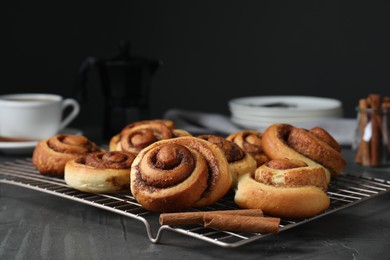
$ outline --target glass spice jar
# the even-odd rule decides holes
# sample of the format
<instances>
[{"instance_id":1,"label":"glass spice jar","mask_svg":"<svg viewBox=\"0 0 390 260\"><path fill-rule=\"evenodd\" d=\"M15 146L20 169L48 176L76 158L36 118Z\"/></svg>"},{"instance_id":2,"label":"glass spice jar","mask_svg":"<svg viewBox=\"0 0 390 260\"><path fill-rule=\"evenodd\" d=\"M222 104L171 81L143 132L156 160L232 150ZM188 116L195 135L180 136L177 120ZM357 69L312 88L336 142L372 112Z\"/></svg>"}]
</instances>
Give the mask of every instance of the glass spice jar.
<instances>
[{"instance_id":1,"label":"glass spice jar","mask_svg":"<svg viewBox=\"0 0 390 260\"><path fill-rule=\"evenodd\" d=\"M384 105L389 103L383 103L380 108L369 108L361 103L357 109L357 126L354 141L352 147L355 152L355 162L364 166L374 167L379 166L390 165L390 106Z\"/></svg>"}]
</instances>

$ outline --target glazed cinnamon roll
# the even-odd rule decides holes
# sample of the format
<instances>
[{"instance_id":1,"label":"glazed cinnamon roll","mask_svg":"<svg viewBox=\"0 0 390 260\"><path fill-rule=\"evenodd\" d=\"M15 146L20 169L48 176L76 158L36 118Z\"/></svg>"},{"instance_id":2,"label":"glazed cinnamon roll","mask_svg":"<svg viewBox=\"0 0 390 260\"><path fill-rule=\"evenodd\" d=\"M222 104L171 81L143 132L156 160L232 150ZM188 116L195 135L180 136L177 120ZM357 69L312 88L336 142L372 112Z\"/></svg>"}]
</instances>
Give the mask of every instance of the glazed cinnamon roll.
<instances>
[{"instance_id":1,"label":"glazed cinnamon roll","mask_svg":"<svg viewBox=\"0 0 390 260\"><path fill-rule=\"evenodd\" d=\"M68 161L65 166L64 181L70 186L81 191L95 193L112 193L124 191L128 191L130 187L130 169L136 155L130 153L117 151L113 151L109 152L98 152L80 156L78 158Z\"/></svg>"},{"instance_id":2,"label":"glazed cinnamon roll","mask_svg":"<svg viewBox=\"0 0 390 260\"><path fill-rule=\"evenodd\" d=\"M326 193L327 189L327 178L325 170L322 166L309 166L304 162L299 160L277 159L268 162L258 167L254 173L245 175L240 178L238 182L238 187L235 196L235 203L242 208L255 209L261 209L265 214L279 217L292 218L300 218L311 217L319 214L326 210L330 204L330 199Z\"/></svg>"},{"instance_id":3,"label":"glazed cinnamon roll","mask_svg":"<svg viewBox=\"0 0 390 260\"><path fill-rule=\"evenodd\" d=\"M310 166L323 166L327 173L328 184L331 179L336 177L341 174L345 167L346 163L340 151L341 151L340 147L336 140L325 130L317 127L310 130L311 131L301 128L297 128L288 124L275 124L268 127L265 131L262 137L262 142L263 148L267 156L271 159L277 159L281 158L296 159L306 162Z\"/></svg>"},{"instance_id":4,"label":"glazed cinnamon roll","mask_svg":"<svg viewBox=\"0 0 390 260\"><path fill-rule=\"evenodd\" d=\"M109 149L112 151L125 151L133 153L137 153L144 148L149 145L160 140L168 139L183 136L190 135L187 131L175 129L172 121L168 120L147 120L133 123L127 126L118 134L112 137L109 143Z\"/></svg>"},{"instance_id":5,"label":"glazed cinnamon roll","mask_svg":"<svg viewBox=\"0 0 390 260\"><path fill-rule=\"evenodd\" d=\"M257 167L258 167L268 161L268 159L263 150L262 145L262 132L255 130L242 130L236 132L229 135L226 139L235 143L242 149L254 157L257 163Z\"/></svg>"},{"instance_id":6,"label":"glazed cinnamon roll","mask_svg":"<svg viewBox=\"0 0 390 260\"><path fill-rule=\"evenodd\" d=\"M65 165L67 161L74 159L80 155L100 151L102 150L93 142L88 139L84 136L74 135L60 134L50 138L39 141L35 148L33 152L32 158L32 162L37 169L41 174L54 176L63 177Z\"/></svg>"},{"instance_id":7,"label":"glazed cinnamon roll","mask_svg":"<svg viewBox=\"0 0 390 260\"><path fill-rule=\"evenodd\" d=\"M140 151L133 163L131 171L131 191L136 200L147 210L155 212L169 212L182 210L191 207L204 207L215 203L219 200L229 191L232 181L228 163L222 151L215 145L207 141L191 136L162 140L154 143Z\"/></svg>"},{"instance_id":8,"label":"glazed cinnamon roll","mask_svg":"<svg viewBox=\"0 0 390 260\"><path fill-rule=\"evenodd\" d=\"M237 144L222 137L214 135L201 135L197 137L210 142L216 145L221 149L225 156L229 164L232 176L232 188L234 189L236 186L238 177L246 173L253 172L257 168L257 164L254 158L250 154L243 151Z\"/></svg>"}]
</instances>

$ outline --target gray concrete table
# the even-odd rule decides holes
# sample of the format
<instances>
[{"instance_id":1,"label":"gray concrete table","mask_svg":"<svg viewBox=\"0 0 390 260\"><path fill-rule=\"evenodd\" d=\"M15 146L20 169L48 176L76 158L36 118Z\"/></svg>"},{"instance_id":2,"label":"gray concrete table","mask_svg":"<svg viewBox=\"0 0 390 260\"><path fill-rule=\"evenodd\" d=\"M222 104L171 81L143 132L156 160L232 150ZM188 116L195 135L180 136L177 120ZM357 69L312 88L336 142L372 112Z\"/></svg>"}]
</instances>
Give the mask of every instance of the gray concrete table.
<instances>
[{"instance_id":1,"label":"gray concrete table","mask_svg":"<svg viewBox=\"0 0 390 260\"><path fill-rule=\"evenodd\" d=\"M193 238L170 232L164 233L159 244L152 244L146 235L145 227L133 219L86 205L40 192L5 184L0 184L0 259L185 259L259 259L263 258L278 259L387 259L390 254L390 193L385 194L285 231L275 235L268 236L237 248L224 248ZM348 160L347 172L390 179L390 171L383 169L365 169L352 163L352 152L346 148L343 152ZM17 156L0 155L0 162L11 161L21 157Z\"/></svg>"}]
</instances>

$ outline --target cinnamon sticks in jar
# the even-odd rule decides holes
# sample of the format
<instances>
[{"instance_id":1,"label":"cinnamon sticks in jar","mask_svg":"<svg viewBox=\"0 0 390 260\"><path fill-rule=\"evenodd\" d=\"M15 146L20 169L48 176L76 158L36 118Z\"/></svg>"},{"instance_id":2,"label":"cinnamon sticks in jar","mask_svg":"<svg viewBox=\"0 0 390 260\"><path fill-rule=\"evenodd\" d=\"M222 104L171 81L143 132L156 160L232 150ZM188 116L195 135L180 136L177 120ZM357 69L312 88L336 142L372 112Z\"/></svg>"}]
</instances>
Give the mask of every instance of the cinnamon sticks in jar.
<instances>
[{"instance_id":1,"label":"cinnamon sticks in jar","mask_svg":"<svg viewBox=\"0 0 390 260\"><path fill-rule=\"evenodd\" d=\"M358 132L356 150L355 162L367 166L379 166L390 162L390 130L389 126L390 116L389 114L390 110L390 97L382 97L378 94L371 94L366 98L359 100L358 113Z\"/></svg>"}]
</instances>

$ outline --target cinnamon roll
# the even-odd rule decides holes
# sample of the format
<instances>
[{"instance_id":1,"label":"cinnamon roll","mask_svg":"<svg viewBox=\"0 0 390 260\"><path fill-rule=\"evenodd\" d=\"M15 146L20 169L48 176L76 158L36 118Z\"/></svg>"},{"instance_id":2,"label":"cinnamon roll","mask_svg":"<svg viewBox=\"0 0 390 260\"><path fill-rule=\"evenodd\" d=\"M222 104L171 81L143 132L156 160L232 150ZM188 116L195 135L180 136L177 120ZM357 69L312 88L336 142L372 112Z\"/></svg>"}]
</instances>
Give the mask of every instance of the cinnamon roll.
<instances>
[{"instance_id":1,"label":"cinnamon roll","mask_svg":"<svg viewBox=\"0 0 390 260\"><path fill-rule=\"evenodd\" d=\"M261 131L253 130L242 130L233 133L226 137L226 139L235 143L242 149L254 157L257 163L257 167L258 167L268 161L268 157L265 154L262 147L262 133Z\"/></svg>"},{"instance_id":2,"label":"cinnamon roll","mask_svg":"<svg viewBox=\"0 0 390 260\"><path fill-rule=\"evenodd\" d=\"M131 191L136 200L147 210L155 212L169 212L182 210L191 207L204 207L215 203L219 200L229 191L232 181L228 163L222 151L215 145L202 139L190 136L186 136L158 141L141 150L134 161L131 170Z\"/></svg>"},{"instance_id":3,"label":"cinnamon roll","mask_svg":"<svg viewBox=\"0 0 390 260\"><path fill-rule=\"evenodd\" d=\"M168 139L181 136L192 135L184 130L176 129L172 121L168 120L146 120L133 123L128 125L118 134L112 137L109 143L109 149L112 151L125 151L135 153L137 153L144 148L149 145L160 140Z\"/></svg>"},{"instance_id":4,"label":"cinnamon roll","mask_svg":"<svg viewBox=\"0 0 390 260\"><path fill-rule=\"evenodd\" d=\"M134 122L127 125L121 130L125 130L130 129L132 128L139 125L143 125L151 123L159 123L163 124L169 128L172 129L176 129L176 127L173 121L172 120L162 119L153 119L149 120L143 120Z\"/></svg>"},{"instance_id":5,"label":"cinnamon roll","mask_svg":"<svg viewBox=\"0 0 390 260\"><path fill-rule=\"evenodd\" d=\"M174 129L172 130L173 134L174 139L175 138L178 137L191 136L193 135L189 132L183 129Z\"/></svg>"},{"instance_id":6,"label":"cinnamon roll","mask_svg":"<svg viewBox=\"0 0 390 260\"><path fill-rule=\"evenodd\" d=\"M255 160L252 156L241 149L237 144L222 137L214 135L201 135L196 137L203 139L212 143L216 145L221 149L225 156L229 164L233 182L232 183L233 190L236 186L238 177L246 173L253 172L257 168L257 164Z\"/></svg>"},{"instance_id":7,"label":"cinnamon roll","mask_svg":"<svg viewBox=\"0 0 390 260\"><path fill-rule=\"evenodd\" d=\"M319 214L329 208L330 200L327 194L327 178L325 170L322 166L309 166L304 162L299 160L277 159L268 162L258 167L254 173L244 175L239 179L237 189L234 200L239 207L251 209L261 209L265 214L273 216L289 218L300 218L311 217Z\"/></svg>"},{"instance_id":8,"label":"cinnamon roll","mask_svg":"<svg viewBox=\"0 0 390 260\"><path fill-rule=\"evenodd\" d=\"M70 186L81 191L95 193L112 193L124 191L128 191L130 188L130 173L131 165L134 160L136 155L130 153L117 151L113 151L109 152L98 152L80 156L78 158L68 161L65 166L64 181Z\"/></svg>"},{"instance_id":9,"label":"cinnamon roll","mask_svg":"<svg viewBox=\"0 0 390 260\"><path fill-rule=\"evenodd\" d=\"M328 184L331 179L336 177L341 174L345 167L346 163L342 155L340 147L336 140L324 129L317 127L310 130L311 131L301 128L297 128L288 124L275 124L268 127L265 131L262 137L262 142L263 148L267 156L271 159L277 159L281 158L296 159L306 162L310 166L320 166L324 167L327 173Z\"/></svg>"},{"instance_id":10,"label":"cinnamon roll","mask_svg":"<svg viewBox=\"0 0 390 260\"><path fill-rule=\"evenodd\" d=\"M102 150L93 142L84 136L64 134L59 134L50 138L39 141L34 149L32 157L32 162L37 169L41 174L54 176L63 177L65 165L67 161L74 159L80 155L100 151Z\"/></svg>"}]
</instances>

